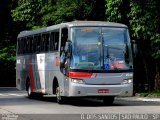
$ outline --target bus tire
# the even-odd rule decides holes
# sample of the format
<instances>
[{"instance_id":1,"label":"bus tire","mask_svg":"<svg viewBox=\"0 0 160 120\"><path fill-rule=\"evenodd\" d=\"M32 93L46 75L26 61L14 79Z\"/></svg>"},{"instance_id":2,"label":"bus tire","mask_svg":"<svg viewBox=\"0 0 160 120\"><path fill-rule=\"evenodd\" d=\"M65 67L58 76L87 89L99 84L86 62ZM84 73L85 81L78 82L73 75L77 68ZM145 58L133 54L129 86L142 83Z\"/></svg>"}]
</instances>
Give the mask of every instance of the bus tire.
<instances>
[{"instance_id":1,"label":"bus tire","mask_svg":"<svg viewBox=\"0 0 160 120\"><path fill-rule=\"evenodd\" d=\"M62 104L65 102L64 99L64 97L62 97L60 92L60 88L57 84L56 89L56 97L57 103Z\"/></svg>"},{"instance_id":2,"label":"bus tire","mask_svg":"<svg viewBox=\"0 0 160 120\"><path fill-rule=\"evenodd\" d=\"M29 81L27 84L27 92L28 98L33 98L34 97L33 93L34 94L31 89L31 85Z\"/></svg>"},{"instance_id":3,"label":"bus tire","mask_svg":"<svg viewBox=\"0 0 160 120\"><path fill-rule=\"evenodd\" d=\"M108 97L104 97L103 100L104 105L112 105L114 101L114 98L116 97L112 96L106 96Z\"/></svg>"}]
</instances>

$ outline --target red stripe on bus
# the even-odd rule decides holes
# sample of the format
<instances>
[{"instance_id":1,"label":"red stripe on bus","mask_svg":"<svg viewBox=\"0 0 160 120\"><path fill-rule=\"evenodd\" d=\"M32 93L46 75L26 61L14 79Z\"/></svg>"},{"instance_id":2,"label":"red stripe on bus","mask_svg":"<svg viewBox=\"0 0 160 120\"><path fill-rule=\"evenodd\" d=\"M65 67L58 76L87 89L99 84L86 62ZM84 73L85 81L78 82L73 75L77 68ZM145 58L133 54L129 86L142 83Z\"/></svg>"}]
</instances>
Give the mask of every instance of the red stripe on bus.
<instances>
[{"instance_id":1,"label":"red stripe on bus","mask_svg":"<svg viewBox=\"0 0 160 120\"><path fill-rule=\"evenodd\" d=\"M69 78L91 78L91 77L93 73L81 72L69 72Z\"/></svg>"},{"instance_id":2,"label":"red stripe on bus","mask_svg":"<svg viewBox=\"0 0 160 120\"><path fill-rule=\"evenodd\" d=\"M30 62L29 67L29 71L31 82L31 86L32 92L35 92L35 88L34 79L32 66L32 62Z\"/></svg>"}]
</instances>

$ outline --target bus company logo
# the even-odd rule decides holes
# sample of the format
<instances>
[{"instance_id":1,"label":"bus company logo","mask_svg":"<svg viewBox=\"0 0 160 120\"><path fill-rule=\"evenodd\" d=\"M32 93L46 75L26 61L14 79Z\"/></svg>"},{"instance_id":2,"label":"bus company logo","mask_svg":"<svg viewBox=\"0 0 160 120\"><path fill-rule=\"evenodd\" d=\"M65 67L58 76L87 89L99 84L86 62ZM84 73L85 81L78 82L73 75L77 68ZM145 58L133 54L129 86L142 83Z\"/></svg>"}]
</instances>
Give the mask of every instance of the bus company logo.
<instances>
[{"instance_id":1,"label":"bus company logo","mask_svg":"<svg viewBox=\"0 0 160 120\"><path fill-rule=\"evenodd\" d=\"M18 120L18 115L12 114L2 114L2 120Z\"/></svg>"}]
</instances>

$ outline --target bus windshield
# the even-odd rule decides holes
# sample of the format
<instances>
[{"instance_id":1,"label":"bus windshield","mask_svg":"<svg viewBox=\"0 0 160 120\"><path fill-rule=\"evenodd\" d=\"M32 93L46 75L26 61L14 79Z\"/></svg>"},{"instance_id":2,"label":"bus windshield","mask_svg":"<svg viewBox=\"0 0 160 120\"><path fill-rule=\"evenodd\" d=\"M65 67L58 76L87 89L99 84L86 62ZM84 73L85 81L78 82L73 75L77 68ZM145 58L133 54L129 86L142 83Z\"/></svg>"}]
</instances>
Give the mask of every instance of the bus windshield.
<instances>
[{"instance_id":1,"label":"bus windshield","mask_svg":"<svg viewBox=\"0 0 160 120\"><path fill-rule=\"evenodd\" d=\"M129 40L128 28L105 27L73 27L72 30L72 41L73 45L72 50L71 69L75 69L94 70L127 70L132 69L133 65L132 60L132 55L131 46Z\"/></svg>"}]
</instances>

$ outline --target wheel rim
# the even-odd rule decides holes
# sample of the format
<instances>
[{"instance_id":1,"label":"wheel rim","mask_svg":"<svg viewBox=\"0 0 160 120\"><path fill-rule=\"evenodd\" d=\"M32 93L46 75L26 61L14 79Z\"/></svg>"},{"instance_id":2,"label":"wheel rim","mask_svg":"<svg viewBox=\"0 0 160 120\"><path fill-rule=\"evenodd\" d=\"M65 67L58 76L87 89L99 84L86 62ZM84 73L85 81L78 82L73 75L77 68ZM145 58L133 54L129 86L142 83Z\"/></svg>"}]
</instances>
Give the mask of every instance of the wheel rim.
<instances>
[{"instance_id":1,"label":"wheel rim","mask_svg":"<svg viewBox=\"0 0 160 120\"><path fill-rule=\"evenodd\" d=\"M31 94L31 86L29 84L28 89L28 96L32 95Z\"/></svg>"}]
</instances>

